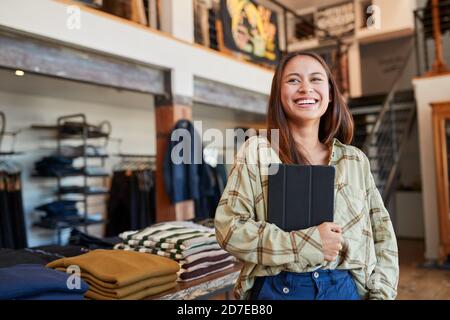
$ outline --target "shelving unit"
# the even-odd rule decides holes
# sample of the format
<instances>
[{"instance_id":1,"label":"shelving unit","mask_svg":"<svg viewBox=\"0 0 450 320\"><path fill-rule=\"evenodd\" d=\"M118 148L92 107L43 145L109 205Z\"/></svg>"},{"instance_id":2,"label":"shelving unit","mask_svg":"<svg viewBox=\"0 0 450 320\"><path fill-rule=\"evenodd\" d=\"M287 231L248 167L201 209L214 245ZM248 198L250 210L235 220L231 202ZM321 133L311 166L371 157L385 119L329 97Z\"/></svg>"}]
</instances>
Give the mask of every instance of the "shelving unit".
<instances>
[{"instance_id":1,"label":"shelving unit","mask_svg":"<svg viewBox=\"0 0 450 320\"><path fill-rule=\"evenodd\" d=\"M94 166L98 168L104 168L109 155L105 154L88 154L88 140L95 140L104 139L104 149L108 145L111 129L110 123L106 121L102 122L98 127L101 132L92 132L84 114L75 114L58 117L56 126L32 125L32 129L49 130L57 130L57 156L64 156L62 152L62 148L65 142L71 140L80 140L83 151L80 155L66 157L74 160L81 159L82 164L78 172L59 174L46 176L35 174L34 177L47 178L56 178L57 182L57 189L55 193L58 200L70 200L82 203L82 210L77 218L72 219L68 218L43 221L34 224L42 228L57 230L58 234L58 244L61 244L61 233L62 229L78 227L84 227L84 231L88 233L88 226L105 224L106 220L102 217L94 219L89 209L88 198L94 196L105 196L109 194L107 183L108 173L90 173L88 160L99 159L101 164ZM63 180L70 177L82 177L82 184L74 186L72 190L66 190L67 186L63 186ZM103 189L96 187L93 190L88 183L88 178L99 178L103 179L102 183ZM82 132L66 133L63 129L68 123L73 124L75 128ZM105 125L107 130L103 131Z\"/></svg>"}]
</instances>

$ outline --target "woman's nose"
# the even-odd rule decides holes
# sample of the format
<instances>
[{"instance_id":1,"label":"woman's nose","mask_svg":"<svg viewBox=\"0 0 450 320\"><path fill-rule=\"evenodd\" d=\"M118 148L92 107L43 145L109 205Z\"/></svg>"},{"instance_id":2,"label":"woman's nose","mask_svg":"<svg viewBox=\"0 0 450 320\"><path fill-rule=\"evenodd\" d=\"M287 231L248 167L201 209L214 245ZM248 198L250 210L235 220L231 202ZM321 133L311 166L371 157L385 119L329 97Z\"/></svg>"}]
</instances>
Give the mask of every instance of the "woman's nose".
<instances>
[{"instance_id":1,"label":"woman's nose","mask_svg":"<svg viewBox=\"0 0 450 320\"><path fill-rule=\"evenodd\" d=\"M306 93L312 92L312 88L309 83L308 83L305 82L301 84L298 89L299 92Z\"/></svg>"}]
</instances>

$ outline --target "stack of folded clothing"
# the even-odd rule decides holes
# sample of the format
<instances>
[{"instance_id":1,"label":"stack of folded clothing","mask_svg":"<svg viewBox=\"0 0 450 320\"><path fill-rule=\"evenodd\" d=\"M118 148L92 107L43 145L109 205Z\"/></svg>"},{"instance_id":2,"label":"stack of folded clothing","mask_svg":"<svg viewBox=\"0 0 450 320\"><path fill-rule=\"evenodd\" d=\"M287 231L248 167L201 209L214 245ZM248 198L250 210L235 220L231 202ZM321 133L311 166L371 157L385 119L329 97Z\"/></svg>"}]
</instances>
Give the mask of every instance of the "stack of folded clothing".
<instances>
[{"instance_id":1,"label":"stack of folded clothing","mask_svg":"<svg viewBox=\"0 0 450 320\"><path fill-rule=\"evenodd\" d=\"M43 176L56 176L79 175L85 174L88 175L108 175L108 172L105 168L96 166L89 166L85 168L78 168L73 166L73 158L70 158L58 155L52 155L46 157L35 163L35 169L38 175Z\"/></svg>"},{"instance_id":2,"label":"stack of folded clothing","mask_svg":"<svg viewBox=\"0 0 450 320\"><path fill-rule=\"evenodd\" d=\"M59 127L59 132L64 136L79 135L83 135L86 129L88 139L89 138L108 137L110 132L110 126L109 122L105 121L102 122L98 125L86 124L82 122L67 121ZM109 131L105 130L106 124L109 128Z\"/></svg>"},{"instance_id":3,"label":"stack of folded clothing","mask_svg":"<svg viewBox=\"0 0 450 320\"><path fill-rule=\"evenodd\" d=\"M85 156L83 155L90 156L105 156L107 155L106 150L105 148L100 146L86 145L86 149L83 144L79 146L61 146L59 152L62 156L70 158L75 158Z\"/></svg>"},{"instance_id":4,"label":"stack of folded clothing","mask_svg":"<svg viewBox=\"0 0 450 320\"><path fill-rule=\"evenodd\" d=\"M87 193L95 194L96 193L104 193L108 192L108 189L104 187L94 186L82 186L73 185L69 186L61 186L59 190L61 194L65 194L82 193L82 194Z\"/></svg>"},{"instance_id":5,"label":"stack of folded clothing","mask_svg":"<svg viewBox=\"0 0 450 320\"><path fill-rule=\"evenodd\" d=\"M8 300L12 299L21 300L83 300L83 295L88 291L88 285L80 278L79 288L74 280L74 286L68 286L68 282L69 278L69 274L50 269L38 264L20 264L10 267L0 268L0 300Z\"/></svg>"},{"instance_id":6,"label":"stack of folded clothing","mask_svg":"<svg viewBox=\"0 0 450 320\"><path fill-rule=\"evenodd\" d=\"M42 176L59 176L73 174L78 174L83 173L81 169L73 167L73 159L68 158L61 156L55 155L45 157L41 160L35 163L35 168L38 174Z\"/></svg>"},{"instance_id":7,"label":"stack of folded clothing","mask_svg":"<svg viewBox=\"0 0 450 320\"><path fill-rule=\"evenodd\" d=\"M220 249L218 250L214 250L206 251L195 254L188 256L184 259L179 262L181 268L178 274L179 276L178 281L185 282L199 279L208 275L225 270L233 266L233 263L237 260L224 250Z\"/></svg>"},{"instance_id":8,"label":"stack of folded clothing","mask_svg":"<svg viewBox=\"0 0 450 320\"><path fill-rule=\"evenodd\" d=\"M139 231L129 231L118 235L123 239L123 243L115 245L115 249L119 249L129 251L136 251L154 254L170 258L179 262L181 268L178 281L190 281L233 266L234 258L225 251L221 249L215 237L214 229L209 228L190 222L181 222L175 221L156 224Z\"/></svg>"},{"instance_id":9,"label":"stack of folded clothing","mask_svg":"<svg viewBox=\"0 0 450 320\"><path fill-rule=\"evenodd\" d=\"M84 296L89 299L102 300L112 300L116 299L131 300L143 299L171 289L176 286L177 273L179 270L179 265L172 260L163 257L136 252L113 250L104 250L98 249L76 257L66 258L61 259L51 262L46 266L61 271L65 271L69 266L74 265L78 266L81 271L81 276L89 285L89 289Z\"/></svg>"},{"instance_id":10,"label":"stack of folded clothing","mask_svg":"<svg viewBox=\"0 0 450 320\"><path fill-rule=\"evenodd\" d=\"M59 222L78 222L81 218L77 206L76 207L77 202L72 200L57 200L34 208L39 211L43 211L47 214L41 217L41 225L50 227L54 226Z\"/></svg>"}]
</instances>

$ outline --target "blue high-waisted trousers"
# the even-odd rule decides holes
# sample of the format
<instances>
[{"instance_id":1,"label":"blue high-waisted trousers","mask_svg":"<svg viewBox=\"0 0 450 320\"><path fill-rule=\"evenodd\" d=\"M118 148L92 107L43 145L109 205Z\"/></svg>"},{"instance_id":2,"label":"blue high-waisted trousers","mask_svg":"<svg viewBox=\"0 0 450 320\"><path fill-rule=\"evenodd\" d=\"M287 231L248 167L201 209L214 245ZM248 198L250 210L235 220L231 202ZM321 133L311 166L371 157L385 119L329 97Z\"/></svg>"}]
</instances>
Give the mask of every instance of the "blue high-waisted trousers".
<instances>
[{"instance_id":1,"label":"blue high-waisted trousers","mask_svg":"<svg viewBox=\"0 0 450 320\"><path fill-rule=\"evenodd\" d=\"M255 300L360 300L355 283L348 270L318 270L317 271L304 273L282 272L275 276L257 277L251 292L250 299Z\"/></svg>"}]
</instances>

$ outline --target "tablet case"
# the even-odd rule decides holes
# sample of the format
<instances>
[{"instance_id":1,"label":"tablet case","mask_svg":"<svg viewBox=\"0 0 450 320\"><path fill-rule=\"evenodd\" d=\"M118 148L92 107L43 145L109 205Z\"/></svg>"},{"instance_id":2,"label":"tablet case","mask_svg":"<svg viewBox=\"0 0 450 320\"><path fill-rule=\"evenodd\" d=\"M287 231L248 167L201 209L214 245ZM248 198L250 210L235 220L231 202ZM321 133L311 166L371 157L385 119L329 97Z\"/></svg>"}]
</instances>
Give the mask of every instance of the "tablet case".
<instances>
[{"instance_id":1,"label":"tablet case","mask_svg":"<svg viewBox=\"0 0 450 320\"><path fill-rule=\"evenodd\" d=\"M334 190L335 168L332 166L279 164L279 169L277 173L273 175L269 175L268 182L268 208L267 221L275 224L285 231L299 230L319 225L324 222L333 222L334 202Z\"/></svg>"}]
</instances>

